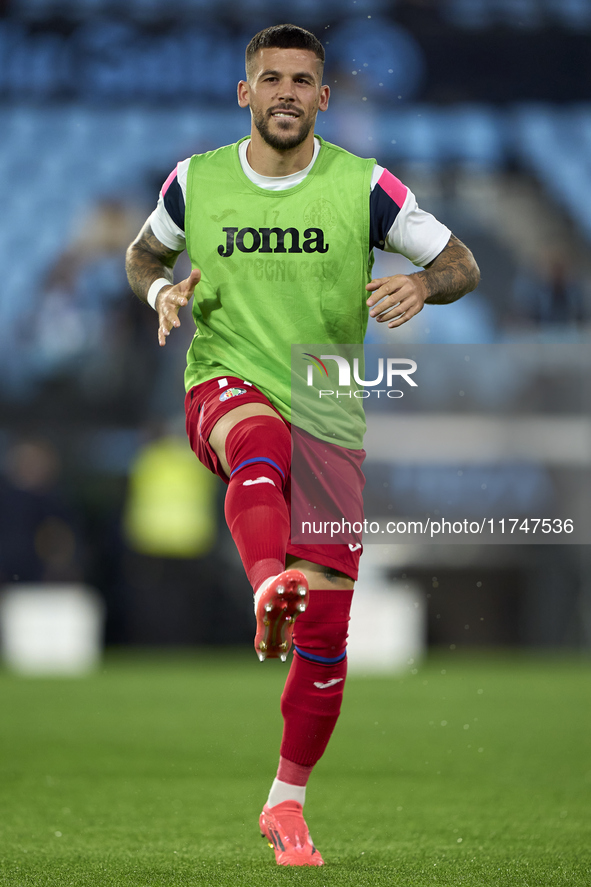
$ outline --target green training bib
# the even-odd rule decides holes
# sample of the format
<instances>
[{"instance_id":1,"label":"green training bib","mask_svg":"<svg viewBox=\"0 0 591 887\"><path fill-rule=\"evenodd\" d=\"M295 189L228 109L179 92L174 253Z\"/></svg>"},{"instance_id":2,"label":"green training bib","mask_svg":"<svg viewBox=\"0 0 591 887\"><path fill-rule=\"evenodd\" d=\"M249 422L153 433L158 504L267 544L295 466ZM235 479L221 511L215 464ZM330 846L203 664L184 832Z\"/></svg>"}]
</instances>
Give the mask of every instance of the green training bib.
<instances>
[{"instance_id":1,"label":"green training bib","mask_svg":"<svg viewBox=\"0 0 591 887\"><path fill-rule=\"evenodd\" d=\"M193 314L197 330L187 356L186 389L217 376L235 375L258 386L286 419L292 421L291 345L317 343L317 354L330 352L330 344L362 344L368 320L365 285L369 281L373 256L369 249L369 196L374 160L361 159L321 139L321 149L311 170L302 183L284 191L268 191L251 182L241 169L237 144L192 157L188 171L185 223L187 248L193 267L201 269L202 277L194 293ZM362 404L352 399L335 400L334 410L318 415L318 393L306 383L306 362L296 367L297 425L321 438L351 448L361 448L365 424Z\"/></svg>"}]
</instances>

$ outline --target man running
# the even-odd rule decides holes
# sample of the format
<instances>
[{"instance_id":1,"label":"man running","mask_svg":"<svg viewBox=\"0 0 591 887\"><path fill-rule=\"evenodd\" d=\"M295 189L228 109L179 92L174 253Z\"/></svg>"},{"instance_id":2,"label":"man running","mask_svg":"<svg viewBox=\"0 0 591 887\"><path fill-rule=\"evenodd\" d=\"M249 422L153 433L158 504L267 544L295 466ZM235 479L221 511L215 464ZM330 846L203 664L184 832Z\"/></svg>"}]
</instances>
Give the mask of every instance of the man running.
<instances>
[{"instance_id":1,"label":"man running","mask_svg":"<svg viewBox=\"0 0 591 887\"><path fill-rule=\"evenodd\" d=\"M394 329L414 317L426 304L448 304L475 288L480 274L471 253L444 225L418 208L414 196L397 178L371 160L359 158L314 136L316 115L327 110L330 88L322 83L324 50L313 34L291 24L264 29L251 40L246 51L246 79L238 83L238 104L251 112L251 135L234 144L180 162L163 185L158 205L127 252L127 267L131 289L158 312L160 346L179 323L178 312L194 295L192 312L197 329L190 349L185 377L187 425L190 442L199 459L228 484L224 513L253 590L257 624L255 648L259 658L286 658L294 636L294 654L280 703L284 724L277 775L260 818L260 830L272 845L279 865L323 865L303 818L306 782L326 747L339 715L346 673L346 642L350 608L362 545L356 538L332 546L295 543L290 536L290 505L309 503L314 491L292 475L292 438L311 485L319 481L332 509L355 521L362 519L362 433L353 416L349 427L318 431L312 418L291 427L291 345L299 343L362 344L369 315ZM413 274L370 280L373 247L404 254L423 270ZM173 264L186 248L194 268L188 278L173 285Z\"/></svg>"}]
</instances>

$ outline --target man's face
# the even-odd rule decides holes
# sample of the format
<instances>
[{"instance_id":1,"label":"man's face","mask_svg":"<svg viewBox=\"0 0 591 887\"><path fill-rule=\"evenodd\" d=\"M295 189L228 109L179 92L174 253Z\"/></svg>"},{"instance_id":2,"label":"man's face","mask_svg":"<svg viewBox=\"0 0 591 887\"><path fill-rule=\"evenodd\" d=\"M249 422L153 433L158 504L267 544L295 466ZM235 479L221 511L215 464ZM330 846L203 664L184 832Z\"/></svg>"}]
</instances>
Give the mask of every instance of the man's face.
<instances>
[{"instance_id":1,"label":"man's face","mask_svg":"<svg viewBox=\"0 0 591 887\"><path fill-rule=\"evenodd\" d=\"M247 81L241 81L238 86L238 100L241 107L250 107L254 125L265 142L277 150L290 150L302 144L313 129L318 110L327 110L329 95L329 86L321 86L322 64L313 52L307 50L271 48L259 50L251 64Z\"/></svg>"}]
</instances>

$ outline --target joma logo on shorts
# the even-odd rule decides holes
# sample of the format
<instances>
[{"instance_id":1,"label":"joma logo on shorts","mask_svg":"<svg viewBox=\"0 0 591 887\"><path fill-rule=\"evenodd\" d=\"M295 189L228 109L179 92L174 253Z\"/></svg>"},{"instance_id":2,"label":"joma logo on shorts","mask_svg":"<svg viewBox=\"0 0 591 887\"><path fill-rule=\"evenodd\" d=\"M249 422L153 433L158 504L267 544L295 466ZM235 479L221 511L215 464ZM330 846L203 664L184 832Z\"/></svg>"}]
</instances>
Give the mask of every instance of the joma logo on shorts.
<instances>
[{"instance_id":1,"label":"joma logo on shorts","mask_svg":"<svg viewBox=\"0 0 591 887\"><path fill-rule=\"evenodd\" d=\"M249 227L239 229L235 227L227 227L222 229L226 237L226 243L218 245L218 253L223 257L228 257L232 255L235 248L244 253L252 253L256 252L265 253L327 253L330 244L324 242L324 231L319 228L308 228L304 230L303 235L304 240L300 246L300 231L293 227L282 229L277 227L256 229ZM286 238L289 238L289 248L286 247Z\"/></svg>"}]
</instances>

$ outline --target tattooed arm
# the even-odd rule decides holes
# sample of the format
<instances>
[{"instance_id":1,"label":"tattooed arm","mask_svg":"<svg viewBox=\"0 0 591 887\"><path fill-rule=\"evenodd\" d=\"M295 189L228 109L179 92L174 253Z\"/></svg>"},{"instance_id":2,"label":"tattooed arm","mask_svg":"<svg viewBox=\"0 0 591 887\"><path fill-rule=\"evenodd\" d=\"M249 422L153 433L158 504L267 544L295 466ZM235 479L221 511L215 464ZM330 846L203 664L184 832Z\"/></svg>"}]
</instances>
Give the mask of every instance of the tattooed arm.
<instances>
[{"instance_id":1,"label":"tattooed arm","mask_svg":"<svg viewBox=\"0 0 591 887\"><path fill-rule=\"evenodd\" d=\"M447 304L453 302L475 289L480 279L480 273L471 251L456 237L452 234L448 243L441 253L418 274L426 285L429 294L425 301L428 304Z\"/></svg>"},{"instance_id":2,"label":"tattooed arm","mask_svg":"<svg viewBox=\"0 0 591 887\"><path fill-rule=\"evenodd\" d=\"M396 275L392 277L373 280L365 287L371 294L367 301L371 317L376 317L378 322L388 322L388 327L396 327L406 322L421 311L424 304L449 304L476 288L480 278L480 273L471 251L457 238L452 234L448 243L437 257L426 266L424 270L410 275Z\"/></svg>"},{"instance_id":3,"label":"tattooed arm","mask_svg":"<svg viewBox=\"0 0 591 887\"><path fill-rule=\"evenodd\" d=\"M166 338L173 327L179 327L178 310L187 304L201 276L199 269L194 269L188 278L173 285L173 268L180 253L167 247L158 240L153 233L150 225L147 221L139 234L127 250L126 259L126 269L129 283L133 291L142 301L147 302L148 291L153 283L160 279L169 281L168 285L163 283L157 294L155 304L159 319L158 340L161 346L166 345Z\"/></svg>"},{"instance_id":4,"label":"tattooed arm","mask_svg":"<svg viewBox=\"0 0 591 887\"><path fill-rule=\"evenodd\" d=\"M180 253L167 247L158 240L153 233L150 224L146 222L137 237L128 248L126 256L126 269L129 282L133 291L142 301L146 301L149 288L154 281L160 278L168 279L172 285L173 277L172 270Z\"/></svg>"}]
</instances>

